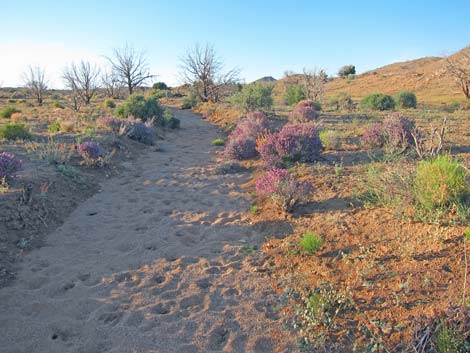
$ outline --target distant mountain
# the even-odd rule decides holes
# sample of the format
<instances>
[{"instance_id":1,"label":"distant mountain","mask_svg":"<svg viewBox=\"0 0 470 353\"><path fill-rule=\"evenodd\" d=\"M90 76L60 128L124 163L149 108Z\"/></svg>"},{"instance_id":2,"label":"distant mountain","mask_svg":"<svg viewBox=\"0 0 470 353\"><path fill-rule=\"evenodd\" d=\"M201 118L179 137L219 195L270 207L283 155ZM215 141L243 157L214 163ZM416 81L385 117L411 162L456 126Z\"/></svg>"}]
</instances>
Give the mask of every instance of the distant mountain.
<instances>
[{"instance_id":1,"label":"distant mountain","mask_svg":"<svg viewBox=\"0 0 470 353\"><path fill-rule=\"evenodd\" d=\"M430 104L442 104L456 101L460 102L464 102L464 96L455 82L454 78L447 73L445 69L446 62L445 58L437 57L425 57L423 58L390 64L361 74L352 79L335 78L328 82L326 86L327 90L326 94L327 98L331 97L343 92L350 94L355 101L359 100L368 94L378 92L393 95L402 90L406 90L414 92L417 96L419 102ZM283 96L287 87L291 84L300 83L301 75L291 75L277 81L273 92L275 96L279 97ZM450 56L456 58L461 57L464 51L470 54L470 48L466 48Z\"/></svg>"},{"instance_id":2,"label":"distant mountain","mask_svg":"<svg viewBox=\"0 0 470 353\"><path fill-rule=\"evenodd\" d=\"M255 83L272 83L277 81L274 77L270 76L267 76L263 77L252 82Z\"/></svg>"}]
</instances>

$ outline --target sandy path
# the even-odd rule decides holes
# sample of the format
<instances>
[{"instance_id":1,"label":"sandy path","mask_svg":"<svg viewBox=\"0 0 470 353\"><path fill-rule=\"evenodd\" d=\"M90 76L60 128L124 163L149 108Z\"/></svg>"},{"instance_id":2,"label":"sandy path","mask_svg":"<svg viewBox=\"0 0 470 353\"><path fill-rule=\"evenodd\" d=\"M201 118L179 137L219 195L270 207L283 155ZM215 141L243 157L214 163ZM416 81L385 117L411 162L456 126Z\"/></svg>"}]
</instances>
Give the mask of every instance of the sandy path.
<instances>
[{"instance_id":1,"label":"sandy path","mask_svg":"<svg viewBox=\"0 0 470 353\"><path fill-rule=\"evenodd\" d=\"M264 234L262 229L250 225L245 215L250 201L240 190L240 185L248 180L250 174L215 175L215 148L210 146L210 141L218 136L217 130L190 112L175 111L182 122L182 130L168 134L160 152L151 150L129 166L126 172L102 185L102 191L78 207L61 227L47 237L45 246L26 255L17 279L10 287L0 289L0 352L57 353L74 352L92 353L111 352L255 352L292 351L274 338L279 330L278 317L274 310L275 302L269 290L267 275L253 272L253 268L261 266L264 261L259 255L248 256L242 245L260 243Z\"/></svg>"}]
</instances>

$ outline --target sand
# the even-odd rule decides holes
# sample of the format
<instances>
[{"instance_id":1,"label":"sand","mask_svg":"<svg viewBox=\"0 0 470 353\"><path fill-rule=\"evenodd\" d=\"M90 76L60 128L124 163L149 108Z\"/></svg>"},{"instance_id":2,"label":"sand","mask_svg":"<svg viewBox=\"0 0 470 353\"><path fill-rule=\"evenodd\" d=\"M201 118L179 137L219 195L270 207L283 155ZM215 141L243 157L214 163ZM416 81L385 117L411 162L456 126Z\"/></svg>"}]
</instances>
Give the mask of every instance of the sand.
<instances>
[{"instance_id":1,"label":"sand","mask_svg":"<svg viewBox=\"0 0 470 353\"><path fill-rule=\"evenodd\" d=\"M250 223L248 213L250 198L240 187L249 180L250 172L225 175L215 174L218 148L210 146L211 141L220 136L217 129L193 113L175 110L175 115L183 121L180 131L168 133L158 147L148 149L140 158L126 165L123 173L103 184L99 192L76 208L60 227L46 237L44 246L25 255L16 280L10 286L0 289L0 352L12 353L121 352L294 352L291 336L283 329L278 311L279 305L271 289L265 256L260 252L251 253L250 246L261 244L268 231Z\"/></svg>"}]
</instances>

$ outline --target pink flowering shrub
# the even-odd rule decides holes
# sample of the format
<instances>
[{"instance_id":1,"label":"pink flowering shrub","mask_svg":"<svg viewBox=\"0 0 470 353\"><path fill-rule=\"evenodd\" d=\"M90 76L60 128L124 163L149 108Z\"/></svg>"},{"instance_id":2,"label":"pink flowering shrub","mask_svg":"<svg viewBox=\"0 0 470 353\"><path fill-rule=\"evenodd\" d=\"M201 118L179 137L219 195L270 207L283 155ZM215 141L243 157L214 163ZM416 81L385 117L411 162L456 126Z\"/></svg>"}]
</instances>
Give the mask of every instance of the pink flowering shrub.
<instances>
[{"instance_id":1,"label":"pink flowering shrub","mask_svg":"<svg viewBox=\"0 0 470 353\"><path fill-rule=\"evenodd\" d=\"M281 209L287 212L292 211L293 207L300 202L306 202L313 192L313 186L309 183L295 180L287 170L278 168L271 168L263 175L256 180L256 192L259 197L268 197L274 201Z\"/></svg>"},{"instance_id":2,"label":"pink flowering shrub","mask_svg":"<svg viewBox=\"0 0 470 353\"><path fill-rule=\"evenodd\" d=\"M320 109L319 105L312 101L307 100L303 100L298 103L291 112L288 117L289 122L294 123L300 123L307 122L315 120L318 116L318 112Z\"/></svg>"},{"instance_id":3,"label":"pink flowering shrub","mask_svg":"<svg viewBox=\"0 0 470 353\"><path fill-rule=\"evenodd\" d=\"M298 161L305 162L313 162L318 158L323 148L319 136L319 130L317 125L313 123L302 123L304 124L286 125L278 132L265 135L263 139L259 139L257 145L257 149L266 164L272 166L281 166Z\"/></svg>"},{"instance_id":4,"label":"pink flowering shrub","mask_svg":"<svg viewBox=\"0 0 470 353\"><path fill-rule=\"evenodd\" d=\"M80 156L86 160L96 160L102 156L103 152L101 148L98 143L94 142L85 142L78 145L77 150Z\"/></svg>"},{"instance_id":5,"label":"pink flowering shrub","mask_svg":"<svg viewBox=\"0 0 470 353\"><path fill-rule=\"evenodd\" d=\"M256 149L256 139L264 132L267 127L267 117L263 114L253 113L253 115L249 115L246 119L240 121L232 132L228 137L225 145L224 154L225 158L229 160L242 160L255 157L258 153Z\"/></svg>"},{"instance_id":6,"label":"pink flowering shrub","mask_svg":"<svg viewBox=\"0 0 470 353\"><path fill-rule=\"evenodd\" d=\"M366 129L362 137L361 143L365 146L371 148L383 148L386 153L399 153L403 152L414 143L412 133L415 128L415 122L409 118L403 115L396 113L398 114L391 114L384 118L382 123L373 125Z\"/></svg>"},{"instance_id":7,"label":"pink flowering shrub","mask_svg":"<svg viewBox=\"0 0 470 353\"><path fill-rule=\"evenodd\" d=\"M15 178L17 172L22 169L23 164L21 160L17 158L14 154L11 154L3 151L0 155L0 185L9 180Z\"/></svg>"},{"instance_id":8,"label":"pink flowering shrub","mask_svg":"<svg viewBox=\"0 0 470 353\"><path fill-rule=\"evenodd\" d=\"M261 112L248 112L246 115L246 120L254 121L255 122L259 125L265 128L267 128L268 124L268 118L265 113Z\"/></svg>"}]
</instances>

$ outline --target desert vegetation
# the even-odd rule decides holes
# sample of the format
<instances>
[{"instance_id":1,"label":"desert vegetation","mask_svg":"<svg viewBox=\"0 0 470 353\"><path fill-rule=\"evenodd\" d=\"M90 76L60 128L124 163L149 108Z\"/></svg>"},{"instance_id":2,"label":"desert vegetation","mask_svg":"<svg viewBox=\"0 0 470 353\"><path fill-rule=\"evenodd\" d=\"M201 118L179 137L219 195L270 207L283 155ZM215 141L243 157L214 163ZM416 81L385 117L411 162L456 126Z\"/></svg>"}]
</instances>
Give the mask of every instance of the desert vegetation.
<instances>
[{"instance_id":1,"label":"desert vegetation","mask_svg":"<svg viewBox=\"0 0 470 353\"><path fill-rule=\"evenodd\" d=\"M470 326L468 316L468 242L470 238L470 151L468 98L469 73L468 48L445 59L445 83L465 93L459 104L444 96L445 104L435 104L417 83L419 93L402 84L380 86L373 83L380 74L366 73L358 75L354 65L342 66L332 78L322 68L303 69L301 73L289 72L280 80L266 78L248 83L241 81L239 68L227 69L212 44L196 45L186 50L180 59L182 85L175 88L153 78L146 54L129 45L114 50L103 68L84 60L65 64L61 72L65 90L48 89L47 71L40 67L29 67L24 73L24 88L0 88L0 185L2 238L0 284L5 286L13 281L17 260L41 245L42 237L57 227L79 203L102 190L102 185L126 175L125 181L115 182L105 191L110 198L114 191L129 188L127 203L146 223L129 219L136 235L161 234L160 242L137 239L138 249L123 241L112 251L144 253L134 273L115 273L88 286L115 284L113 298L125 293L124 308L155 305L130 296L130 291L145 285L162 301L171 299L180 306L174 317L193 317L194 311L217 307L219 301L237 307L245 284L236 282L248 278L270 298L269 309L256 309L283 329L270 338L279 345L295 336L296 348L314 352L406 352L429 353L468 352L470 348ZM229 332L224 327L211 330L211 351L222 351ZM171 242L172 232L185 241L160 253L157 259L148 254ZM115 325L122 317L105 312L99 320ZM152 315L169 315L171 310L161 304L151 308ZM135 311L126 323L143 322L147 316ZM50 296L60 296L75 286L75 282L64 285ZM167 277L181 277L187 284L165 283ZM223 282L228 278L239 286L226 291ZM198 295L181 298L181 290L197 290ZM175 256L183 245L191 256ZM158 260L158 276L147 259ZM164 230L151 228L155 222L166 222ZM214 250L200 245L209 237ZM135 195L144 196L150 194L144 206ZM94 217L98 210L86 210L86 217ZM91 274L78 274L85 284ZM363 82L370 82L370 89L361 90ZM259 295L258 288L250 287L248 292ZM220 287L208 292L212 282ZM195 279L185 273L196 270ZM111 238L114 228L103 233ZM243 202L247 210L236 209ZM162 164L148 165L148 160ZM210 297L210 303L200 303Z\"/></svg>"}]
</instances>

